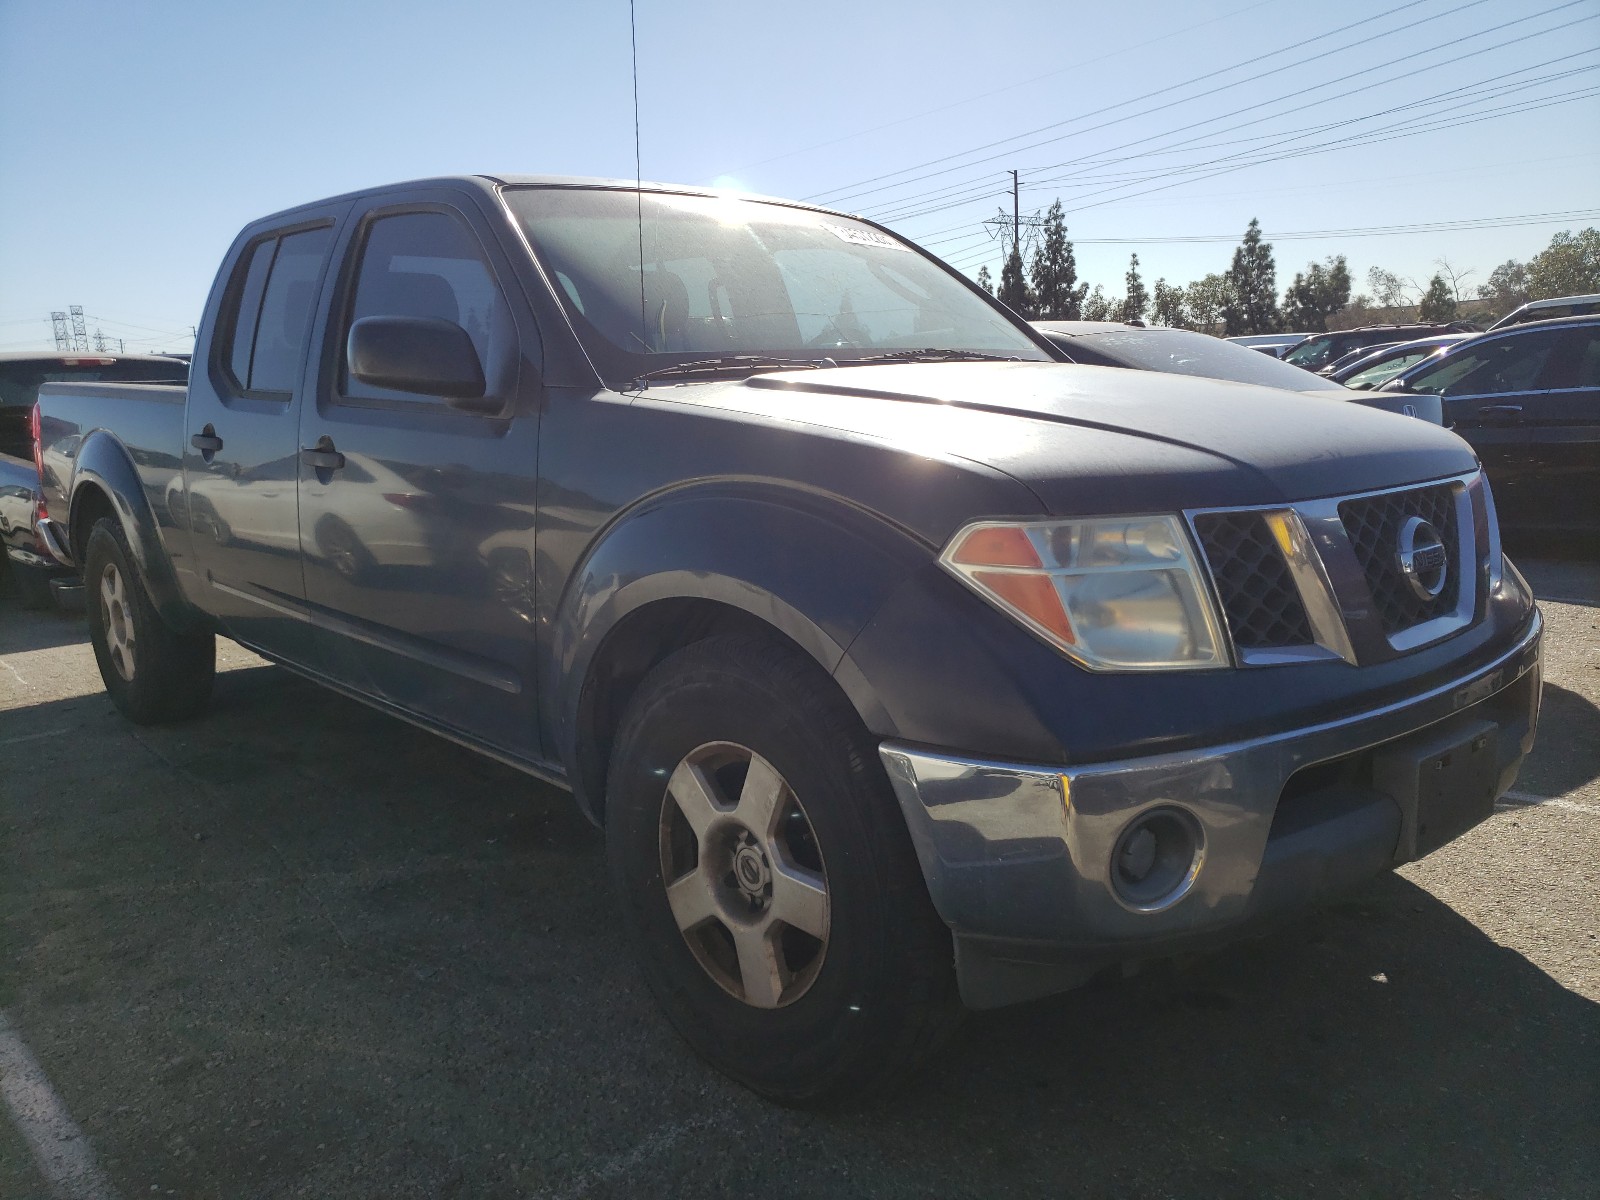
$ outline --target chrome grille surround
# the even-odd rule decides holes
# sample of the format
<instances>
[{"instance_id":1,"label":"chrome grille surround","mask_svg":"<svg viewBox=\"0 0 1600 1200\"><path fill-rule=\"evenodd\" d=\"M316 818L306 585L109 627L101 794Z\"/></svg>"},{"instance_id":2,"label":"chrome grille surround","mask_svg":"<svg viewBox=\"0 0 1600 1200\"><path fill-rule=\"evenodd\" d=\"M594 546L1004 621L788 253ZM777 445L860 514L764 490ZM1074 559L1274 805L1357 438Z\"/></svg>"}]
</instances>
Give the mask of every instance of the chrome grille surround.
<instances>
[{"instance_id":1,"label":"chrome grille surround","mask_svg":"<svg viewBox=\"0 0 1600 1200\"><path fill-rule=\"evenodd\" d=\"M1490 549L1489 516L1481 471L1440 480L1283 505L1194 510L1184 513L1206 565L1214 599L1227 624L1237 665L1264 666L1300 662L1341 660L1353 664L1381 663L1469 628L1481 611ZM1439 595L1426 603L1408 590L1396 556L1399 524L1415 515L1433 524L1446 548L1449 576ZM1286 577L1299 597L1297 606L1284 590Z\"/></svg>"}]
</instances>

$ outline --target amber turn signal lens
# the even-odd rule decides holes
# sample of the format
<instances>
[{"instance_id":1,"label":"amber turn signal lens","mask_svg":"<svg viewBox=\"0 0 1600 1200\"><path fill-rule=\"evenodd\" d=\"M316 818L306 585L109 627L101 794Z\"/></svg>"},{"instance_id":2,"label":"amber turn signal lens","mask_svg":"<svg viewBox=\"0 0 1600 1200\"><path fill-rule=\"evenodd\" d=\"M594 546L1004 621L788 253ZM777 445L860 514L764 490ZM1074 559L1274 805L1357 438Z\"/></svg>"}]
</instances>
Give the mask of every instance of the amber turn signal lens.
<instances>
[{"instance_id":1,"label":"amber turn signal lens","mask_svg":"<svg viewBox=\"0 0 1600 1200\"><path fill-rule=\"evenodd\" d=\"M1053 579L1049 575L975 571L972 576L975 581L1023 615L1066 644L1074 643L1076 638Z\"/></svg>"}]
</instances>

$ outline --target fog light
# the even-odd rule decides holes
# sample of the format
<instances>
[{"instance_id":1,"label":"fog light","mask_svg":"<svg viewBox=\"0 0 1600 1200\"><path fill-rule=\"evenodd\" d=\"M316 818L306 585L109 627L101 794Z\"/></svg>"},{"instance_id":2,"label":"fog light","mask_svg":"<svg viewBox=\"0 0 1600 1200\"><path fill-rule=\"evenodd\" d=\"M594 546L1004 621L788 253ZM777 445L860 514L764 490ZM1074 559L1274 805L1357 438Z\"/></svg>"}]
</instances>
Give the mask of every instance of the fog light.
<instances>
[{"instance_id":1,"label":"fog light","mask_svg":"<svg viewBox=\"0 0 1600 1200\"><path fill-rule=\"evenodd\" d=\"M1121 901L1137 911L1152 912L1168 908L1182 898L1192 886L1202 861L1202 836L1199 826L1189 814L1176 808L1162 808L1141 814L1121 834L1111 856L1111 875L1114 888Z\"/></svg>"}]
</instances>

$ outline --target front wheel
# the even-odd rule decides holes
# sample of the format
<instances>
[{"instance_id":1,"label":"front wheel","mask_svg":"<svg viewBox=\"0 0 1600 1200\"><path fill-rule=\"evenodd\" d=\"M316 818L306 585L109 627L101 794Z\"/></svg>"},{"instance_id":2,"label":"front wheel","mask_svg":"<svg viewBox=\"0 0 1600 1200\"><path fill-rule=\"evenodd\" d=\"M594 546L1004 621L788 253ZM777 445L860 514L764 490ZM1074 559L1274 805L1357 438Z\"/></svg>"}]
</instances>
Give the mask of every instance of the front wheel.
<instances>
[{"instance_id":1,"label":"front wheel","mask_svg":"<svg viewBox=\"0 0 1600 1200\"><path fill-rule=\"evenodd\" d=\"M798 651L755 637L731 634L695 644L664 661L645 678L624 716L611 761L607 809L608 856L646 979L675 1027L712 1065L762 1094L787 1103L863 1102L891 1090L944 1041L959 1020L950 938L931 906L907 830L868 733L830 679Z\"/></svg>"},{"instance_id":2,"label":"front wheel","mask_svg":"<svg viewBox=\"0 0 1600 1200\"><path fill-rule=\"evenodd\" d=\"M112 518L100 518L89 535L84 561L85 601L93 649L108 693L123 716L140 725L182 720L198 713L209 699L215 670L215 637L211 634L181 634L171 629L159 616L133 565L133 558L120 525Z\"/></svg>"}]
</instances>

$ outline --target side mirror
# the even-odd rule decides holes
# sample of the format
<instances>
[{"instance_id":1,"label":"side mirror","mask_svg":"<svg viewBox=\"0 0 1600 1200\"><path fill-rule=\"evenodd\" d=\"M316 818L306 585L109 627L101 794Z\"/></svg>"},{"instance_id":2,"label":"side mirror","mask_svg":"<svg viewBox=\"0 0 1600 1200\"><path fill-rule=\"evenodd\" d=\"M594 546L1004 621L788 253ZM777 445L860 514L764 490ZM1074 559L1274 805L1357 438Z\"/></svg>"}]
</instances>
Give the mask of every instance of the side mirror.
<instances>
[{"instance_id":1,"label":"side mirror","mask_svg":"<svg viewBox=\"0 0 1600 1200\"><path fill-rule=\"evenodd\" d=\"M373 386L448 399L453 406L480 412L499 405L484 405L485 379L479 357L468 333L456 323L438 318L373 316L359 319L351 327L347 345L347 363L351 376Z\"/></svg>"}]
</instances>

